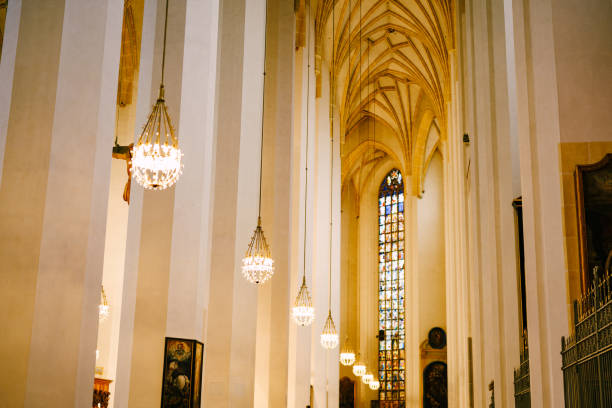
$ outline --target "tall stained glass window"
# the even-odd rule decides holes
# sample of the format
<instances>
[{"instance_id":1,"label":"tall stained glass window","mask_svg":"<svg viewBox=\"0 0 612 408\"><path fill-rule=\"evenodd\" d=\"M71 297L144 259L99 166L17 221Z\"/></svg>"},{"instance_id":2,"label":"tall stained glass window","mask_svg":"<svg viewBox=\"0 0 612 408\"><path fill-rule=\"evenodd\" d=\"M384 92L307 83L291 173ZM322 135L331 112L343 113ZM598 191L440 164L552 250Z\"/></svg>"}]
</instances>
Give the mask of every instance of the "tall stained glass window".
<instances>
[{"instance_id":1,"label":"tall stained glass window","mask_svg":"<svg viewBox=\"0 0 612 408\"><path fill-rule=\"evenodd\" d=\"M378 372L380 384L379 397L381 408L405 408L405 329L404 320L405 316L404 303L404 188L402 176L399 170L393 169L386 176L380 186L379 193L379 261L378 265L379 287L379 330L384 330L384 339L379 336L379 368Z\"/></svg>"}]
</instances>

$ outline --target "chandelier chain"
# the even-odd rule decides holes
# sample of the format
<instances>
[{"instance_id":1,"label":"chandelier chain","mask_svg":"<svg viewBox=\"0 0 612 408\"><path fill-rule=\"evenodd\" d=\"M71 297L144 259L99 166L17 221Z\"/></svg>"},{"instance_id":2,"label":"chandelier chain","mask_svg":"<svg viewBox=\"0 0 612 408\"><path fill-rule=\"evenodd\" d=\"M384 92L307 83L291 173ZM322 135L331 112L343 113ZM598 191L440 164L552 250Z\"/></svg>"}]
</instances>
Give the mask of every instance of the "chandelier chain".
<instances>
[{"instance_id":1,"label":"chandelier chain","mask_svg":"<svg viewBox=\"0 0 612 408\"><path fill-rule=\"evenodd\" d=\"M166 0L165 11L164 30L163 41L162 64L161 77L160 94L160 98L163 98L163 94L161 90L164 86L165 61L166 51L167 34L168 12L168 6L169 0Z\"/></svg>"},{"instance_id":2,"label":"chandelier chain","mask_svg":"<svg viewBox=\"0 0 612 408\"><path fill-rule=\"evenodd\" d=\"M310 30L309 26L310 22L310 1L308 1L307 18L306 28L307 44L307 87L306 110L306 130L305 163L305 181L304 216L304 243L303 266L303 277L305 282L306 262L307 215L308 182L308 163L309 141L309 127L310 85L310 70L311 66L310 59Z\"/></svg>"},{"instance_id":3,"label":"chandelier chain","mask_svg":"<svg viewBox=\"0 0 612 408\"><path fill-rule=\"evenodd\" d=\"M329 312L331 317L331 285L332 263L332 247L333 225L333 163L334 141L334 114L333 110L334 104L335 68L335 5L332 9L332 65L330 83L331 83L330 98L330 134L331 138L330 161L330 207L329 214L330 218L329 239L329 280L328 303Z\"/></svg>"},{"instance_id":4,"label":"chandelier chain","mask_svg":"<svg viewBox=\"0 0 612 408\"><path fill-rule=\"evenodd\" d=\"M261 210L262 188L263 162L264 129L265 105L265 95L266 73L267 51L267 30L268 8L268 3L266 0L265 5L264 30L264 47L263 70L262 99L261 124L260 160L259 183L258 213L258 218L261 218Z\"/></svg>"}]
</instances>

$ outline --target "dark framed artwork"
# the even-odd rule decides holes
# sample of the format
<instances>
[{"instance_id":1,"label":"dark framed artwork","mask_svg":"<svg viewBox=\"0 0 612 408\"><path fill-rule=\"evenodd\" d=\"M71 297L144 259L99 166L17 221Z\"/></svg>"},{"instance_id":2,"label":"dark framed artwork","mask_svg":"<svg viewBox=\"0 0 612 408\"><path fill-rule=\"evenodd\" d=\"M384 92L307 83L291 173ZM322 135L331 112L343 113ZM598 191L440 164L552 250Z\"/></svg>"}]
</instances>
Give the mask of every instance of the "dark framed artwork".
<instances>
[{"instance_id":1,"label":"dark framed artwork","mask_svg":"<svg viewBox=\"0 0 612 408\"><path fill-rule=\"evenodd\" d=\"M355 408L355 382L346 376L339 380L339 408Z\"/></svg>"},{"instance_id":2,"label":"dark framed artwork","mask_svg":"<svg viewBox=\"0 0 612 408\"><path fill-rule=\"evenodd\" d=\"M582 292L586 293L593 281L593 268L598 265L600 276L609 271L612 254L612 154L608 153L600 162L589 165L578 165L575 172L579 246Z\"/></svg>"},{"instance_id":3,"label":"dark framed artwork","mask_svg":"<svg viewBox=\"0 0 612 408\"><path fill-rule=\"evenodd\" d=\"M201 395L202 370L203 352L203 344L197 340L166 337L165 342L163 374L161 408L193 408L200 407Z\"/></svg>"},{"instance_id":4,"label":"dark framed artwork","mask_svg":"<svg viewBox=\"0 0 612 408\"><path fill-rule=\"evenodd\" d=\"M438 327L434 327L429 331L428 336L428 341L430 346L434 349L443 349L446 345L446 333L442 328Z\"/></svg>"},{"instance_id":5,"label":"dark framed artwork","mask_svg":"<svg viewBox=\"0 0 612 408\"><path fill-rule=\"evenodd\" d=\"M423 408L448 408L447 367L447 366L444 362L436 361L431 363L424 369L423 376Z\"/></svg>"}]
</instances>

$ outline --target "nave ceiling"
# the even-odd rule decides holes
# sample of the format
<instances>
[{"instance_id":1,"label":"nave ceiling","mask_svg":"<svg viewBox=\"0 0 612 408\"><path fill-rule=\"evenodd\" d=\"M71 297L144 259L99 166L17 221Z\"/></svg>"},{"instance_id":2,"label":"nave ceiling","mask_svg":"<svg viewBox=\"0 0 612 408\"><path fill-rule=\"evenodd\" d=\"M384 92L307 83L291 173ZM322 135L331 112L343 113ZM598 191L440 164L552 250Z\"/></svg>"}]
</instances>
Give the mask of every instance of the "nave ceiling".
<instances>
[{"instance_id":1,"label":"nave ceiling","mask_svg":"<svg viewBox=\"0 0 612 408\"><path fill-rule=\"evenodd\" d=\"M315 73L317 77L317 96L320 96L322 59L330 67L335 66L335 82L333 99L340 122L343 185L351 181L358 195L377 163L390 159L406 175L412 175L412 193L419 194L422 183L422 175L433 152L446 133L447 107L450 100L450 51L455 48L454 19L454 5L452 0L316 0L311 4L315 27ZM305 0L297 0L298 20L298 44L304 44L303 31ZM376 139L374 144L372 123L376 124ZM369 126L370 131L358 130L364 126ZM336 20L332 32L332 16Z\"/></svg>"}]
</instances>

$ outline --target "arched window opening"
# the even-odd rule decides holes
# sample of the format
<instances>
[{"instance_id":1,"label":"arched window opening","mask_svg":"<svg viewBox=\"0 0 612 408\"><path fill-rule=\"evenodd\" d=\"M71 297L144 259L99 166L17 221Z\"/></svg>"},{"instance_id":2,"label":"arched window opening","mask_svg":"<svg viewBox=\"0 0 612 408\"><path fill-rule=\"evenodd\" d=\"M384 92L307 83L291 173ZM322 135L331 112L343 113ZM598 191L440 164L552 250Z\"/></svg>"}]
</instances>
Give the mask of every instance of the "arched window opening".
<instances>
[{"instance_id":1,"label":"arched window opening","mask_svg":"<svg viewBox=\"0 0 612 408\"><path fill-rule=\"evenodd\" d=\"M405 406L405 330L404 319L405 315L404 306L404 185L402 176L399 170L393 169L385 177L380 186L378 199L379 207L379 332L379 379L380 383L379 398L381 408L399 408Z\"/></svg>"}]
</instances>

